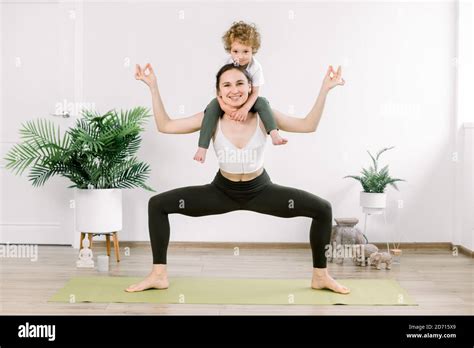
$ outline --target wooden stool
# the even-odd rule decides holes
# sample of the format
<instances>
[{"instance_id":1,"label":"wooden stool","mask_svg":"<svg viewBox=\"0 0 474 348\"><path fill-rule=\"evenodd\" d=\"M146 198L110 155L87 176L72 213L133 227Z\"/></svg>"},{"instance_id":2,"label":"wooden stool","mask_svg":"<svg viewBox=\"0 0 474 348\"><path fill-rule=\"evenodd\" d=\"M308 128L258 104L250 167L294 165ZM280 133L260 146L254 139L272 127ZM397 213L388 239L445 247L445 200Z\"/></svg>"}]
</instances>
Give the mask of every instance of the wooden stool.
<instances>
[{"instance_id":1,"label":"wooden stool","mask_svg":"<svg viewBox=\"0 0 474 348\"><path fill-rule=\"evenodd\" d=\"M119 244L117 232L95 233L81 232L80 243L80 249L82 249L82 242L85 237L85 234L87 233L90 244L89 248L93 249L92 248L92 240L93 236L105 234L106 239L106 243L107 255L110 256L111 247L110 246L110 235L112 235L114 247L115 254L117 262L120 262L119 249Z\"/></svg>"}]
</instances>

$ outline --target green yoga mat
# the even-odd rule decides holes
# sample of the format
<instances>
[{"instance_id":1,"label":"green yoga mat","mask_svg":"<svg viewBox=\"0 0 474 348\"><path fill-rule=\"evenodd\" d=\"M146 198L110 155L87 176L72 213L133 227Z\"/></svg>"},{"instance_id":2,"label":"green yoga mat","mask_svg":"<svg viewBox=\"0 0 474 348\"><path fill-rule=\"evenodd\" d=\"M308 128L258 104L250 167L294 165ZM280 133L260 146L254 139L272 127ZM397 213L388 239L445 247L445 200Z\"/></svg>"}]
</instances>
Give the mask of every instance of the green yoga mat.
<instances>
[{"instance_id":1,"label":"green yoga mat","mask_svg":"<svg viewBox=\"0 0 474 348\"><path fill-rule=\"evenodd\" d=\"M74 277L48 301L53 302L67 302L71 303L84 302L118 303L209 304L299 305L330 305L335 304L358 305L416 305L405 290L393 279L337 279L340 283L351 288L351 293L347 295L337 294L329 290L315 290L310 288L310 281L306 279L271 279L209 278L193 277L181 278L171 278L169 288L165 290L152 289L135 293L129 293L124 291L129 285L139 281L144 278L116 277Z\"/></svg>"}]
</instances>

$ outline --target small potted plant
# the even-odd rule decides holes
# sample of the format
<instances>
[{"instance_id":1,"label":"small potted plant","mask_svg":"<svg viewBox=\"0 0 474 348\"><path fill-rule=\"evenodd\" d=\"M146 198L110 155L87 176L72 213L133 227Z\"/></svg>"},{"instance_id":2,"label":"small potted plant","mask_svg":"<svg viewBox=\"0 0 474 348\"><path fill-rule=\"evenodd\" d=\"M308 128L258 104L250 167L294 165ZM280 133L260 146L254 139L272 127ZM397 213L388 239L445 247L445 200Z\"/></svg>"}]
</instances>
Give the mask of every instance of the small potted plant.
<instances>
[{"instance_id":1,"label":"small potted plant","mask_svg":"<svg viewBox=\"0 0 474 348\"><path fill-rule=\"evenodd\" d=\"M368 169L363 168L361 172L362 176L347 175L343 178L352 178L360 182L364 190L360 192L360 205L363 209L364 213L378 214L382 213L386 206L386 200L385 187L389 184L397 190L399 189L394 182L401 181L406 181L402 179L390 178L388 171L388 165L384 167L378 172L378 159L382 153L395 147L383 148L378 152L375 158L369 151L368 152L373 162L373 166ZM395 257L398 261L402 252L399 248L399 243L398 246L394 246L391 252Z\"/></svg>"},{"instance_id":2,"label":"small potted plant","mask_svg":"<svg viewBox=\"0 0 474 348\"><path fill-rule=\"evenodd\" d=\"M383 148L378 152L375 158L369 151L368 152L373 162L373 166L368 169L363 168L361 172L362 176L347 175L343 178L352 178L360 182L364 190L360 192L360 204L364 213L381 213L386 206L386 200L385 187L390 184L397 190L399 189L394 182L401 181L406 181L402 179L390 178L388 171L388 164L379 171L378 170L378 159L382 153L395 147Z\"/></svg>"},{"instance_id":3,"label":"small potted plant","mask_svg":"<svg viewBox=\"0 0 474 348\"><path fill-rule=\"evenodd\" d=\"M115 232L122 229L122 189L127 188L139 187L156 192L144 183L150 171L148 164L138 161L135 155L140 146L141 140L139 134L143 130L142 125L148 116L148 110L142 107L137 107L130 110L117 112L112 110L103 115L87 110L82 111L83 118L77 120L74 128L69 128L61 139L60 129L55 130L55 125L49 120L28 121L20 131L22 142L10 149L5 158L7 162L6 168L16 170L15 174L22 174L25 169L31 166L29 178L33 186L42 186L51 176L58 175L68 178L74 184L67 188L75 188L75 199L76 229L82 232Z\"/></svg>"}]
</instances>

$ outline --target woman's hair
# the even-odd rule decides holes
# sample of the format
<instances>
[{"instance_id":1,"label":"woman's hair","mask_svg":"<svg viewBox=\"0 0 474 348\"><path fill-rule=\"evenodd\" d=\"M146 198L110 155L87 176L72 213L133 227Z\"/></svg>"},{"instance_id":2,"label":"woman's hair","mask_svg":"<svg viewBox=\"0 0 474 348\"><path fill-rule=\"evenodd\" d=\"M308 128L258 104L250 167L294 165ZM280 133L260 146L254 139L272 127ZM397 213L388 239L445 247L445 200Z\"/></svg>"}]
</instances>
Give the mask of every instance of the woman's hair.
<instances>
[{"instance_id":1,"label":"woman's hair","mask_svg":"<svg viewBox=\"0 0 474 348\"><path fill-rule=\"evenodd\" d=\"M224 47L227 52L230 52L232 43L235 41L239 41L244 45L252 47L253 54L257 53L257 52L260 47L260 35L254 23L248 24L242 21L238 22L234 22L232 25L223 36L222 39L224 43Z\"/></svg>"},{"instance_id":2,"label":"woman's hair","mask_svg":"<svg viewBox=\"0 0 474 348\"><path fill-rule=\"evenodd\" d=\"M219 88L220 79L222 75L224 72L234 69L239 71L243 73L247 79L249 84L252 84L252 78L248 72L247 70L240 66L237 66L232 63L225 65L221 67L216 75L216 89L218 92Z\"/></svg>"}]
</instances>

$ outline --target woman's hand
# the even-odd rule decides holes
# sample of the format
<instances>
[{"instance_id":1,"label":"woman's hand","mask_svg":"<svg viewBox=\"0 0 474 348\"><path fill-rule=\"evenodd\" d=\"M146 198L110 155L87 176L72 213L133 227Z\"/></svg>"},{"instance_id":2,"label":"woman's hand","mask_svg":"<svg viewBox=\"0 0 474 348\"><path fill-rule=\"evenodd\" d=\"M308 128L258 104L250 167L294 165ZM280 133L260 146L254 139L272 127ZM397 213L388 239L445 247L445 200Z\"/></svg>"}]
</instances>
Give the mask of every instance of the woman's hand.
<instances>
[{"instance_id":1,"label":"woman's hand","mask_svg":"<svg viewBox=\"0 0 474 348\"><path fill-rule=\"evenodd\" d=\"M138 80L140 80L144 82L147 86L151 88L155 86L156 86L157 82L153 69L150 63L147 63L143 69L139 66L141 65L136 64L135 77ZM147 73L148 70L148 75Z\"/></svg>"},{"instance_id":2,"label":"woman's hand","mask_svg":"<svg viewBox=\"0 0 474 348\"><path fill-rule=\"evenodd\" d=\"M330 65L325 76L323 81L322 88L327 90L328 91L334 87L338 85L344 85L345 81L342 77L342 75L341 66L338 67L337 72L335 72L332 66L333 65Z\"/></svg>"}]
</instances>

